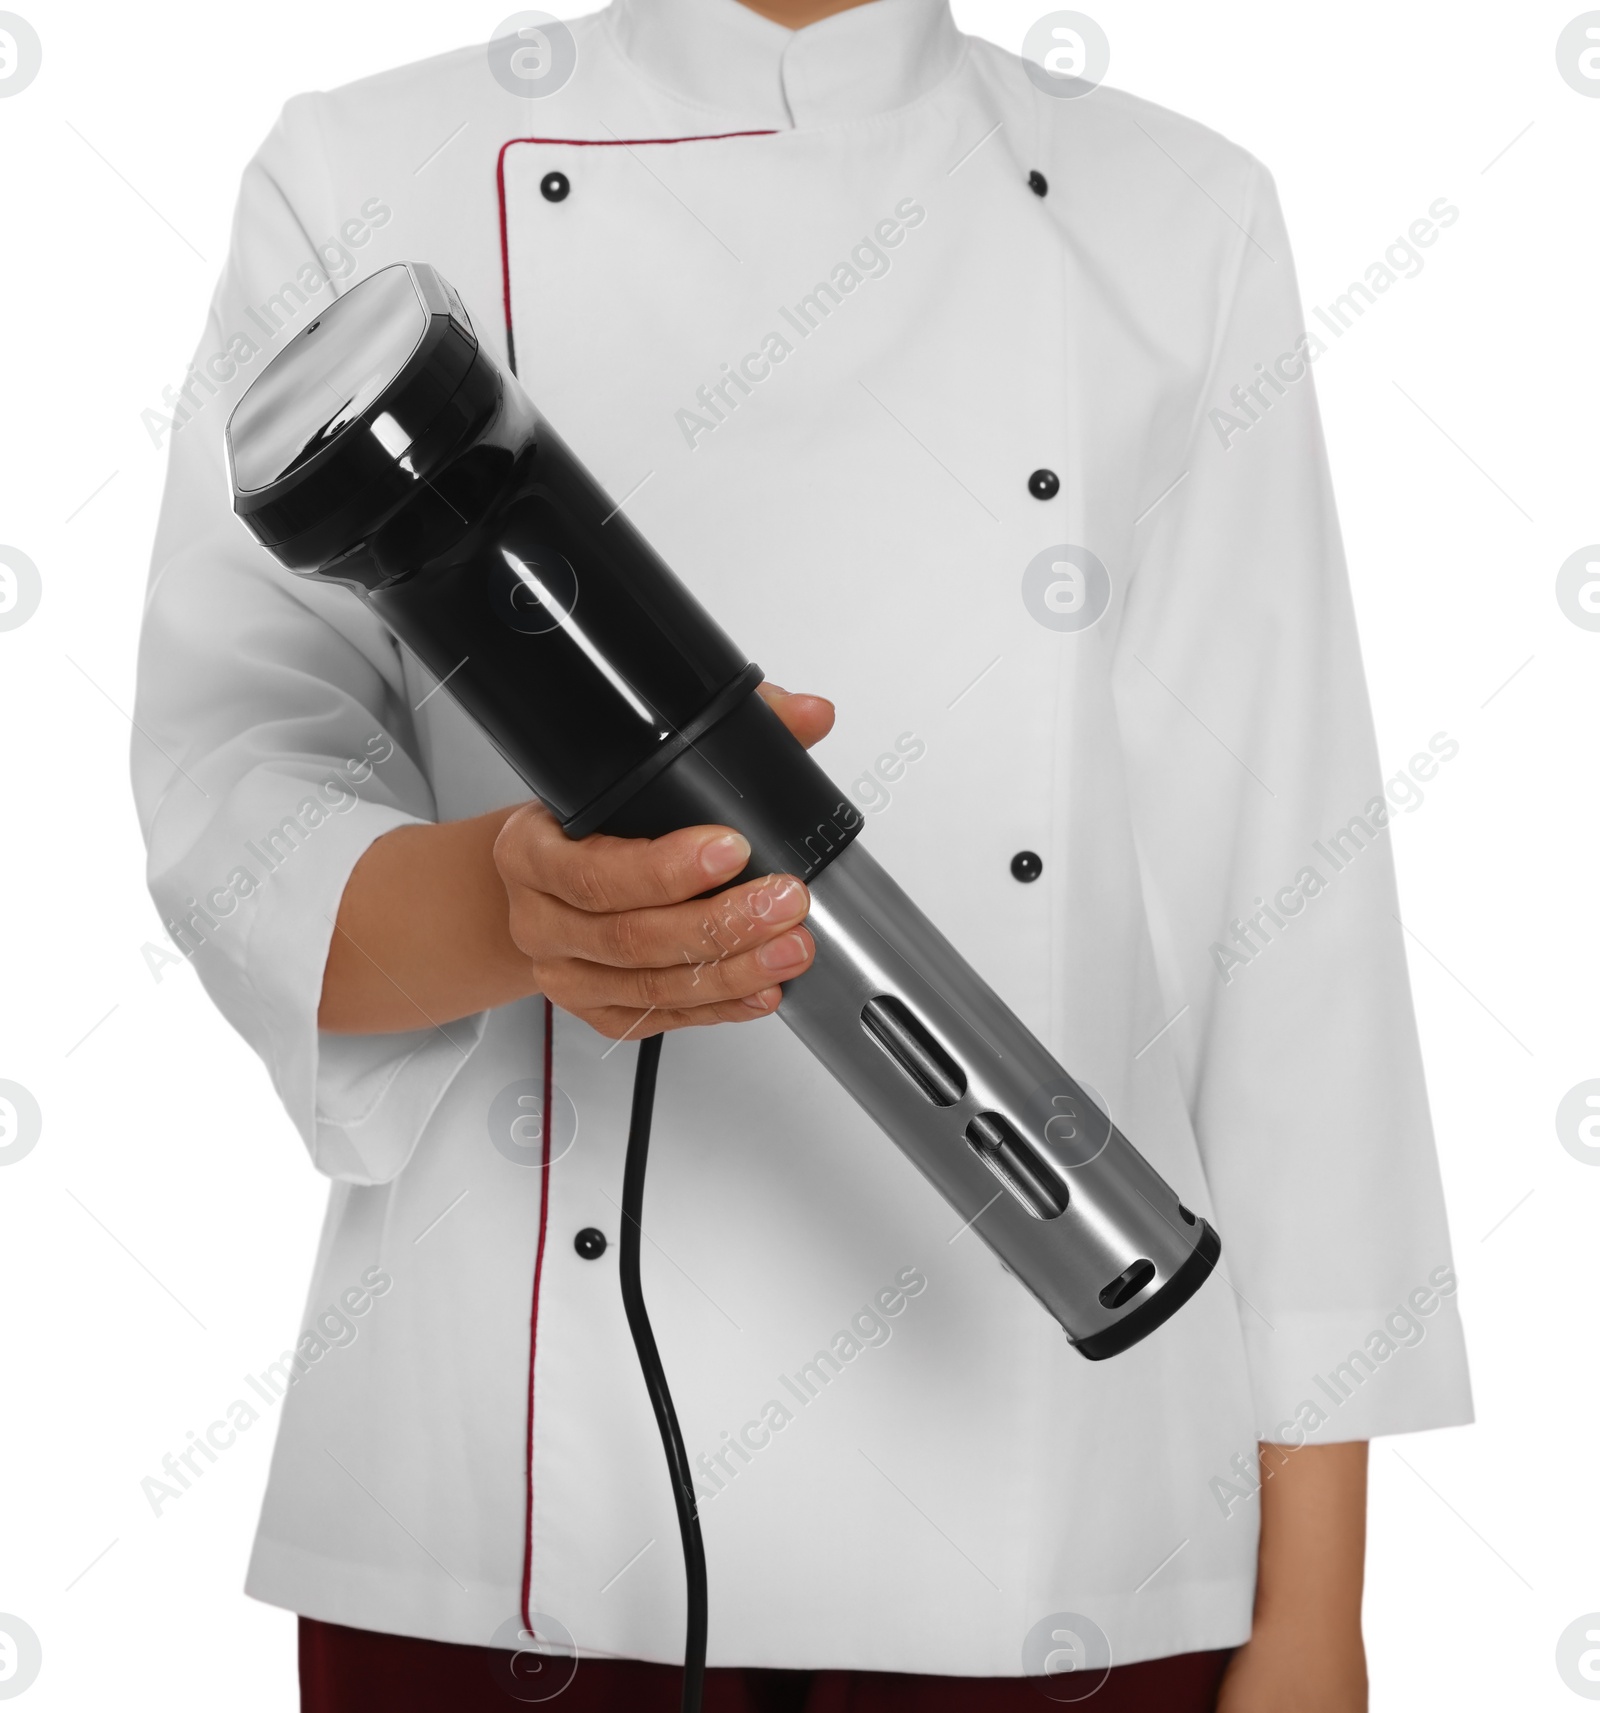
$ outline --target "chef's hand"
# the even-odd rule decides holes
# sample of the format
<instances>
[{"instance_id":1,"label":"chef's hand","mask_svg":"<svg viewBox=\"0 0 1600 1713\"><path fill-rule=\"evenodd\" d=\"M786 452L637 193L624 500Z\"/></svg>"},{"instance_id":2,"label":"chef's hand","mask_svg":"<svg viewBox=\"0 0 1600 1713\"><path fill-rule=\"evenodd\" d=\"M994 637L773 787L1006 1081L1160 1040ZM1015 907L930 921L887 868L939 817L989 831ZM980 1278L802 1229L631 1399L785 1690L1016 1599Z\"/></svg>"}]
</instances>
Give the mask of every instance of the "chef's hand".
<instances>
[{"instance_id":1,"label":"chef's hand","mask_svg":"<svg viewBox=\"0 0 1600 1713\"><path fill-rule=\"evenodd\" d=\"M508 894L511 939L529 961L538 991L609 1038L637 1038L683 1027L752 1020L773 1013L782 995L778 984L801 974L811 964L815 944L802 925L811 901L805 885L791 874L769 875L702 897L744 869L751 853L746 839L724 826L698 826L653 839L627 839L598 834L572 841L543 804L529 803L511 813L494 843L494 861ZM807 748L826 734L833 722L833 706L824 700L762 685L761 695Z\"/></svg>"},{"instance_id":2,"label":"chef's hand","mask_svg":"<svg viewBox=\"0 0 1600 1713\"><path fill-rule=\"evenodd\" d=\"M691 1024L752 1019L772 1012L779 998L778 984L807 968L814 948L801 924L810 902L804 887L779 875L692 902L744 868L748 849L724 827L700 827L655 840L567 839L542 807L530 805L451 822L402 825L373 841L347 878L327 954L318 1011L319 1028L332 1033L377 1034L428 1029L541 992L611 1036L650 1034ZM759 691L793 734L809 748L834 722L831 703L763 684Z\"/></svg>"}]
</instances>

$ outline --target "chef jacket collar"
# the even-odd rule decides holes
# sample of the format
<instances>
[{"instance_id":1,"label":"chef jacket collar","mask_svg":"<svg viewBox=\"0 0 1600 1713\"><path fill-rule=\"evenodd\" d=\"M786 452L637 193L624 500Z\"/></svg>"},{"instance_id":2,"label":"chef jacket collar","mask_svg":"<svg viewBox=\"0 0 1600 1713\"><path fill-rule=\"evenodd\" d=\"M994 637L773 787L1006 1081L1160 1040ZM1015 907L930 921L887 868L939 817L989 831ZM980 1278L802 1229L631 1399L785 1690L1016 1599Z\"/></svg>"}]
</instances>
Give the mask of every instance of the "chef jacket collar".
<instances>
[{"instance_id":1,"label":"chef jacket collar","mask_svg":"<svg viewBox=\"0 0 1600 1713\"><path fill-rule=\"evenodd\" d=\"M608 15L613 40L627 61L680 99L754 126L802 129L874 117L908 105L947 77L961 59L965 43L950 14L948 0L872 0L794 32L733 0L614 0Z\"/></svg>"}]
</instances>

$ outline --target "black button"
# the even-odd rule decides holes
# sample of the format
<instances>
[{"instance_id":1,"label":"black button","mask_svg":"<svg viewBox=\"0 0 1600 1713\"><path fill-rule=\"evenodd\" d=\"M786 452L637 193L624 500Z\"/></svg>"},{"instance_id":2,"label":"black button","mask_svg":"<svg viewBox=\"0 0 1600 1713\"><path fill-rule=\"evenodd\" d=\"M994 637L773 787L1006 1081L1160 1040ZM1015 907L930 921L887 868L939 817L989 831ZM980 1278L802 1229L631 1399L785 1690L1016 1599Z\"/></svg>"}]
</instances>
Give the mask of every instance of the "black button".
<instances>
[{"instance_id":1,"label":"black button","mask_svg":"<svg viewBox=\"0 0 1600 1713\"><path fill-rule=\"evenodd\" d=\"M1048 191L1048 183L1044 175L1035 169L1030 171L1027 182L1029 188L1039 197L1044 197Z\"/></svg>"},{"instance_id":2,"label":"black button","mask_svg":"<svg viewBox=\"0 0 1600 1713\"><path fill-rule=\"evenodd\" d=\"M1041 468L1034 471L1028 479L1028 490L1035 498L1043 501L1051 499L1058 493L1060 486L1060 479L1054 471L1046 468Z\"/></svg>"},{"instance_id":3,"label":"black button","mask_svg":"<svg viewBox=\"0 0 1600 1713\"><path fill-rule=\"evenodd\" d=\"M1016 853L1011 862L1010 869L1014 878L1020 882L1030 883L1038 878L1042 872L1042 860L1038 854L1027 849Z\"/></svg>"},{"instance_id":4,"label":"black button","mask_svg":"<svg viewBox=\"0 0 1600 1713\"><path fill-rule=\"evenodd\" d=\"M571 186L567 176L562 173L553 171L545 175L540 184L541 193L545 199L551 202L560 202L568 196Z\"/></svg>"},{"instance_id":5,"label":"black button","mask_svg":"<svg viewBox=\"0 0 1600 1713\"><path fill-rule=\"evenodd\" d=\"M579 1256L587 1260L597 1259L604 1254L607 1247L607 1240L603 1232L595 1228L584 1228L577 1233L574 1242L574 1246Z\"/></svg>"}]
</instances>

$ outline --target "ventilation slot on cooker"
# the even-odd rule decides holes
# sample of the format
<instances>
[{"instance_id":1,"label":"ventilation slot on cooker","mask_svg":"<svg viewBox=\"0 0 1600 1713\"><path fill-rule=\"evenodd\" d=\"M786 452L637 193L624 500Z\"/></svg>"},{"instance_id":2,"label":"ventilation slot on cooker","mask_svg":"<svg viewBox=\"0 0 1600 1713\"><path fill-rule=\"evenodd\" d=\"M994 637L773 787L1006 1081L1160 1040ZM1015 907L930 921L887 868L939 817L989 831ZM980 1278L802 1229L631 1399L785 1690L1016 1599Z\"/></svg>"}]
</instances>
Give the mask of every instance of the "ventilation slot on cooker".
<instances>
[{"instance_id":1,"label":"ventilation slot on cooker","mask_svg":"<svg viewBox=\"0 0 1600 1713\"><path fill-rule=\"evenodd\" d=\"M964 1072L941 1044L898 998L880 995L868 1001L861 1013L862 1026L929 1102L942 1107L954 1106L964 1095L968 1086Z\"/></svg>"},{"instance_id":2,"label":"ventilation slot on cooker","mask_svg":"<svg viewBox=\"0 0 1600 1713\"><path fill-rule=\"evenodd\" d=\"M1141 1258L1133 1263L1099 1292L1099 1302L1108 1310L1119 1309L1145 1288L1155 1276L1156 1268L1150 1260Z\"/></svg>"},{"instance_id":3,"label":"ventilation slot on cooker","mask_svg":"<svg viewBox=\"0 0 1600 1713\"><path fill-rule=\"evenodd\" d=\"M1054 1171L1003 1116L988 1111L975 1117L967 1126L966 1137L970 1146L1034 1217L1051 1220L1065 1211L1069 1201L1067 1190Z\"/></svg>"}]
</instances>

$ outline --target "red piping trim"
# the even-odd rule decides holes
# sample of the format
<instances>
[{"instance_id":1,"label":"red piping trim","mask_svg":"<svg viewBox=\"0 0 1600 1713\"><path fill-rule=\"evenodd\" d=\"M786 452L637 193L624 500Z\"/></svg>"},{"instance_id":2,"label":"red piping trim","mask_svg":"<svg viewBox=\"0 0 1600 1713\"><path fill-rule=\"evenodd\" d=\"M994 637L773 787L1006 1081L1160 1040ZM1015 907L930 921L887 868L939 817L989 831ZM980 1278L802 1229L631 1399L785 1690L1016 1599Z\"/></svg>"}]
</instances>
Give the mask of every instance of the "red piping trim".
<instances>
[{"instance_id":1,"label":"red piping trim","mask_svg":"<svg viewBox=\"0 0 1600 1713\"><path fill-rule=\"evenodd\" d=\"M553 1006L547 997L543 1002L543 1089L541 1135L541 1199L530 1316L525 1501L525 1547L522 1586L522 1614L524 1625L532 1634L531 1593L533 1490L534 1353L536 1344L542 1270L547 1234L550 1191L549 1171L553 1122Z\"/></svg>"},{"instance_id":2,"label":"red piping trim","mask_svg":"<svg viewBox=\"0 0 1600 1713\"><path fill-rule=\"evenodd\" d=\"M543 1011L544 1066L541 1141L541 1200L529 1324L528 1395L525 1464L525 1543L521 1598L523 1624L532 1633L531 1593L533 1510L533 1458L535 1358L542 1272L547 1237L550 1188L549 1172L553 1119L553 1006L546 998ZM508 352L513 373L516 369L511 302L508 233L504 167L507 150L520 143L584 147L641 146L719 140L777 134L771 129L682 137L627 139L512 138L502 145L497 157L496 179L502 270L503 307Z\"/></svg>"},{"instance_id":3,"label":"red piping trim","mask_svg":"<svg viewBox=\"0 0 1600 1713\"><path fill-rule=\"evenodd\" d=\"M650 146L774 135L774 129L764 129L678 137L619 139L580 139L545 137L512 138L503 144L497 156L496 176L502 267L503 313L509 344L512 326L507 217L504 171L506 151L518 144L532 144L581 147Z\"/></svg>"}]
</instances>

